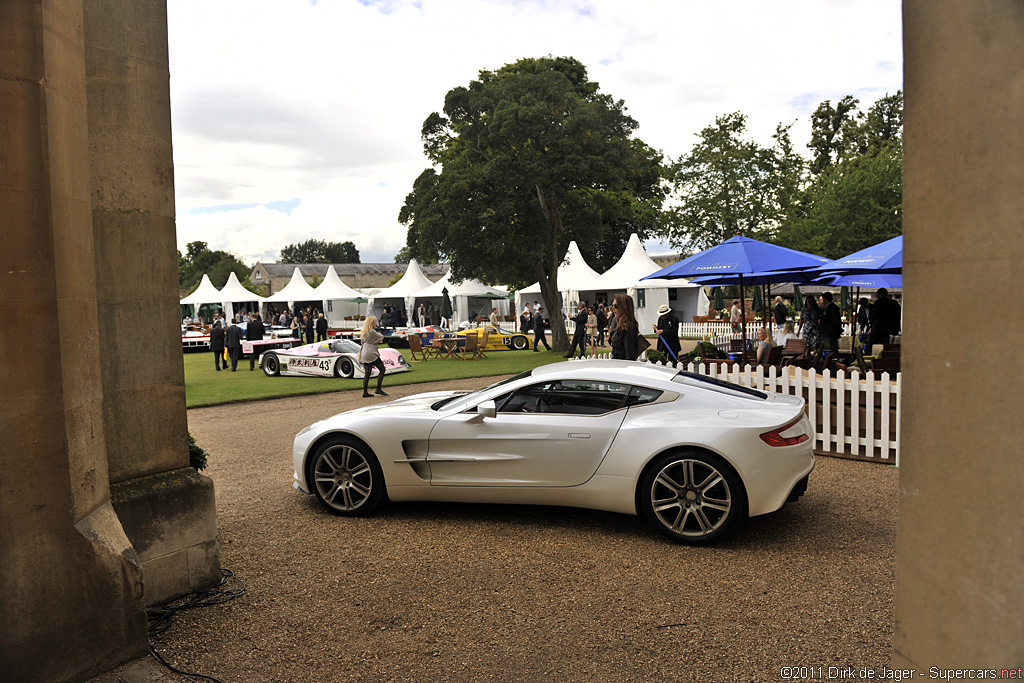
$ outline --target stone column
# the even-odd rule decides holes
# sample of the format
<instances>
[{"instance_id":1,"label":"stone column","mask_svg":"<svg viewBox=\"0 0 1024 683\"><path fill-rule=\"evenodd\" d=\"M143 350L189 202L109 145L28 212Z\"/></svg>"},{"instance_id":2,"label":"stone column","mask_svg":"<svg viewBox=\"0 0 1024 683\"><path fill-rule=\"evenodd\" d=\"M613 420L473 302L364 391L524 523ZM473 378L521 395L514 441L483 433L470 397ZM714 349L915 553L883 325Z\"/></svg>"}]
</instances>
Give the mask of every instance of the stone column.
<instances>
[{"instance_id":1,"label":"stone column","mask_svg":"<svg viewBox=\"0 0 1024 683\"><path fill-rule=\"evenodd\" d=\"M905 210L905 303L903 411L894 665L926 672L931 668L1009 669L1018 674L1024 655L1024 511L1020 493L1024 487L1023 355L1024 311L1019 294L1024 255L1024 5L1014 0L904 0L905 100L904 206Z\"/></svg>"},{"instance_id":2,"label":"stone column","mask_svg":"<svg viewBox=\"0 0 1024 683\"><path fill-rule=\"evenodd\" d=\"M81 0L5 0L0 3L0 203L0 315L6 330L0 337L0 489L0 679L26 682L79 680L147 652L147 630L141 565L110 504L107 453L110 442L104 428L102 372L96 296L96 267L90 202L84 47Z\"/></svg>"},{"instance_id":3,"label":"stone column","mask_svg":"<svg viewBox=\"0 0 1024 683\"><path fill-rule=\"evenodd\" d=\"M177 277L166 16L165 0L84 0L84 21L91 191L100 350L110 484L115 509L144 567L146 603L151 604L213 584L220 578L213 482L189 468Z\"/></svg>"}]
</instances>

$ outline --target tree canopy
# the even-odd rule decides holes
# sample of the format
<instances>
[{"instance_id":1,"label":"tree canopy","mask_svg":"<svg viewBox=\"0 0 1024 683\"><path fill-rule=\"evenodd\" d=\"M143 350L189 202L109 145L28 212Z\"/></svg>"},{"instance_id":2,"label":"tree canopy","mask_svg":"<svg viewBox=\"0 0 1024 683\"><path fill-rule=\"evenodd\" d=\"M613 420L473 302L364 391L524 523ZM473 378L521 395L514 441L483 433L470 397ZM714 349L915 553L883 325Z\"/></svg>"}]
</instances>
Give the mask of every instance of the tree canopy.
<instances>
[{"instance_id":1,"label":"tree canopy","mask_svg":"<svg viewBox=\"0 0 1024 683\"><path fill-rule=\"evenodd\" d=\"M258 292L248 281L250 269L234 255L228 252L219 250L210 250L207 243L203 241L194 241L186 244L186 252L184 256L178 251L179 279L179 288L194 289L200 282L204 274L209 275L212 284L219 288L225 285L231 272L235 272L241 283L251 291Z\"/></svg>"},{"instance_id":2,"label":"tree canopy","mask_svg":"<svg viewBox=\"0 0 1024 683\"><path fill-rule=\"evenodd\" d=\"M425 154L434 165L418 176L398 218L408 229L407 244L401 255L425 261L450 260L453 278L523 286L538 280L551 317L555 348L565 348L566 341L557 282L557 265L573 239L585 254L611 253L617 245L616 259L631 231L645 237L659 230L664 198L662 155L633 136L638 123L626 114L625 103L599 91L598 84L588 80L585 66L569 56L518 60L495 71L481 71L478 79L447 92L442 113L430 113L422 127Z\"/></svg>"},{"instance_id":3,"label":"tree canopy","mask_svg":"<svg viewBox=\"0 0 1024 683\"><path fill-rule=\"evenodd\" d=\"M310 239L299 244L290 244L281 249L280 259L283 264L326 263L360 263L360 254L352 241L346 241L341 243Z\"/></svg>"}]
</instances>

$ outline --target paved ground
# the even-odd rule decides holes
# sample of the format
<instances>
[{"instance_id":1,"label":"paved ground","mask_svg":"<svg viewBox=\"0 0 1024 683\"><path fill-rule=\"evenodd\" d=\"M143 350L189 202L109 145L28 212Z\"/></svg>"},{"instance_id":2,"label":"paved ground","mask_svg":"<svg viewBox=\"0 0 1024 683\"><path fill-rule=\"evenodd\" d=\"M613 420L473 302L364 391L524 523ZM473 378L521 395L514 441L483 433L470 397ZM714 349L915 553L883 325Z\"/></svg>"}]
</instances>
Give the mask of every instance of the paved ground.
<instances>
[{"instance_id":1,"label":"paved ground","mask_svg":"<svg viewBox=\"0 0 1024 683\"><path fill-rule=\"evenodd\" d=\"M894 583L898 472L884 465L820 458L805 498L775 514L752 519L731 540L711 548L690 548L669 543L636 517L561 508L392 503L371 518L345 519L332 516L291 488L291 443L294 433L311 422L365 401L354 392L189 410L189 429L210 455L209 474L216 482L222 564L245 581L248 593L232 602L183 614L153 645L174 665L234 683L284 681L778 681L783 666L884 666L890 661ZM431 386L391 388L392 397L430 390ZM475 387L487 382L479 379L447 384Z\"/></svg>"}]
</instances>

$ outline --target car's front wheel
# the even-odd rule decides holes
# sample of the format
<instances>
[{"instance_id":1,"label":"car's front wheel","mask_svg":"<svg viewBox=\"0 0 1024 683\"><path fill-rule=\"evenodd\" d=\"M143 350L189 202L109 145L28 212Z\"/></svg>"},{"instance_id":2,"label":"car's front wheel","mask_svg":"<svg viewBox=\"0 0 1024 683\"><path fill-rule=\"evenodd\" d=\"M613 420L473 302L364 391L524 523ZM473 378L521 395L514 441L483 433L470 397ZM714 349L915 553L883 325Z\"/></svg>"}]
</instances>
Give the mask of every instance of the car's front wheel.
<instances>
[{"instance_id":1,"label":"car's front wheel","mask_svg":"<svg viewBox=\"0 0 1024 683\"><path fill-rule=\"evenodd\" d=\"M529 348L529 342L528 338L524 337L517 336L512 339L512 346L514 350L523 350Z\"/></svg>"},{"instance_id":2,"label":"car's front wheel","mask_svg":"<svg viewBox=\"0 0 1024 683\"><path fill-rule=\"evenodd\" d=\"M271 352L266 354L263 358L261 363L264 373L269 377L279 376L280 372L280 364L278 356L274 353Z\"/></svg>"},{"instance_id":3,"label":"car's front wheel","mask_svg":"<svg viewBox=\"0 0 1024 683\"><path fill-rule=\"evenodd\" d=\"M348 358L340 358L335 367L336 376L347 378L352 378L354 375L354 363L352 359Z\"/></svg>"},{"instance_id":4,"label":"car's front wheel","mask_svg":"<svg viewBox=\"0 0 1024 683\"><path fill-rule=\"evenodd\" d=\"M644 515L656 530L675 541L689 545L700 545L709 543L727 534L740 523L746 514L746 498L741 482L731 467L722 459L710 453L689 450L667 453L655 459L648 467L641 478L638 494L640 505Z\"/></svg>"},{"instance_id":5,"label":"car's front wheel","mask_svg":"<svg viewBox=\"0 0 1024 683\"><path fill-rule=\"evenodd\" d=\"M357 516L367 514L380 505L385 495L385 485L381 468L373 452L364 443L349 437L337 436L320 444L309 459L308 479L313 492L323 505L336 514L346 516Z\"/></svg>"}]
</instances>

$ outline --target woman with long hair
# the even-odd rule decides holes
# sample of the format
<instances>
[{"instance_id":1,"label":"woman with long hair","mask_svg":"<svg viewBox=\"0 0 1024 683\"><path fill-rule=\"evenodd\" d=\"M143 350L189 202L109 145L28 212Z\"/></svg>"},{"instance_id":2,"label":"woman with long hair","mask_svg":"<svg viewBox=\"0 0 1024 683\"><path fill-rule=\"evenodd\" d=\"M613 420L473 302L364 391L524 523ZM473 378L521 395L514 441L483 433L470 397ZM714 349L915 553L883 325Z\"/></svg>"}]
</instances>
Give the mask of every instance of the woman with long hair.
<instances>
[{"instance_id":1,"label":"woman with long hair","mask_svg":"<svg viewBox=\"0 0 1024 683\"><path fill-rule=\"evenodd\" d=\"M614 296L612 307L615 315L615 325L609 336L613 359L635 360L638 354L637 349L638 322L635 317L632 298L625 294L619 293Z\"/></svg>"},{"instance_id":2,"label":"woman with long hair","mask_svg":"<svg viewBox=\"0 0 1024 683\"><path fill-rule=\"evenodd\" d=\"M383 340L383 336L377 329L377 318L371 315L366 318L361 331L361 346L358 360L363 364L363 399L373 396L368 392L368 385L371 373L375 367L378 371L377 387L375 393L382 396L388 395L381 389L385 373L385 367L378 350L378 344Z\"/></svg>"},{"instance_id":3,"label":"woman with long hair","mask_svg":"<svg viewBox=\"0 0 1024 683\"><path fill-rule=\"evenodd\" d=\"M821 343L821 339L819 329L819 323L821 316L821 310L815 298L811 295L806 295L804 301L804 305L801 311L801 333L804 340L806 341L808 349L814 349Z\"/></svg>"}]
</instances>

